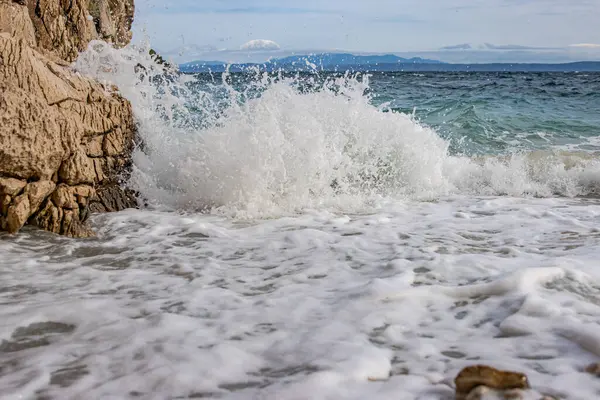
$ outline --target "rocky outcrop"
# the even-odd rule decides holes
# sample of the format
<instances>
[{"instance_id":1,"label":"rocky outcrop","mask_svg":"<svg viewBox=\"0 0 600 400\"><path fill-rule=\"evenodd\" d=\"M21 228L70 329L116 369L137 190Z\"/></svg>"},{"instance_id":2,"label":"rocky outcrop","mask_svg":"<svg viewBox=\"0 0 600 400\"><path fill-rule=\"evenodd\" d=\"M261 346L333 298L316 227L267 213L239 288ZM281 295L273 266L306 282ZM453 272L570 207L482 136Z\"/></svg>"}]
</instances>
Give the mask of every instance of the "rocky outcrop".
<instances>
[{"instance_id":1,"label":"rocky outcrop","mask_svg":"<svg viewBox=\"0 0 600 400\"><path fill-rule=\"evenodd\" d=\"M0 0L0 32L5 32L11 35L10 36L24 40L27 45L34 47L37 45L36 34L28 12L27 8L23 6L24 2L19 2L4 0Z\"/></svg>"},{"instance_id":2,"label":"rocky outcrop","mask_svg":"<svg viewBox=\"0 0 600 400\"><path fill-rule=\"evenodd\" d=\"M123 44L129 41L133 7L132 1L119 2L110 0L44 0L14 1L0 0L0 229L14 233L27 223L50 231L76 237L86 237L94 234L84 223L90 212L116 211L136 206L135 196L120 186L128 171L135 133L131 105L114 90L76 73L66 66L91 39L100 38Z\"/></svg>"},{"instance_id":3,"label":"rocky outcrop","mask_svg":"<svg viewBox=\"0 0 600 400\"><path fill-rule=\"evenodd\" d=\"M134 12L134 4L133 0L90 0L89 11L93 19L99 39L121 46L128 44L132 37L131 27L133 22Z\"/></svg>"},{"instance_id":4,"label":"rocky outcrop","mask_svg":"<svg viewBox=\"0 0 600 400\"><path fill-rule=\"evenodd\" d=\"M35 34L38 46L57 55L61 59L70 62L75 60L79 52L84 50L92 39L98 39L113 43L119 46L128 44L131 39L131 26L133 21L134 9L133 0L22 0L27 3L29 15L35 29Z\"/></svg>"}]
</instances>

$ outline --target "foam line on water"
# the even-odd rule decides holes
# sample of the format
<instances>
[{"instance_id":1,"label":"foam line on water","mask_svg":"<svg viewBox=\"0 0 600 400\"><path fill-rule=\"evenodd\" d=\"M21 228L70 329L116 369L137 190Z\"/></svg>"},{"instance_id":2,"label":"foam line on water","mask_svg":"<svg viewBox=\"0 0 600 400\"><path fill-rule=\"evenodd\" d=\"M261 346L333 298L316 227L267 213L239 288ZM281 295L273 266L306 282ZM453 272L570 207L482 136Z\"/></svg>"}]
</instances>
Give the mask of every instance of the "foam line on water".
<instances>
[{"instance_id":1,"label":"foam line on water","mask_svg":"<svg viewBox=\"0 0 600 400\"><path fill-rule=\"evenodd\" d=\"M496 279L491 282L484 283L450 287L444 286L437 286L434 291L438 295L442 295L458 299L465 298L472 298L480 296L502 296L512 292L523 293L527 293L533 291L537 287L551 281L565 277L566 273L562 268L556 267L550 267L546 268L528 268L513 272L502 278ZM431 287L412 287L406 288L401 292L385 295L381 298L387 301L396 299L411 298L415 296L430 296Z\"/></svg>"},{"instance_id":2,"label":"foam line on water","mask_svg":"<svg viewBox=\"0 0 600 400\"><path fill-rule=\"evenodd\" d=\"M597 323L582 324L575 321L569 321L569 323L564 323L564 320L563 323L557 324L556 329L561 335L577 344L587 351L588 351L600 358L600 334Z\"/></svg>"}]
</instances>

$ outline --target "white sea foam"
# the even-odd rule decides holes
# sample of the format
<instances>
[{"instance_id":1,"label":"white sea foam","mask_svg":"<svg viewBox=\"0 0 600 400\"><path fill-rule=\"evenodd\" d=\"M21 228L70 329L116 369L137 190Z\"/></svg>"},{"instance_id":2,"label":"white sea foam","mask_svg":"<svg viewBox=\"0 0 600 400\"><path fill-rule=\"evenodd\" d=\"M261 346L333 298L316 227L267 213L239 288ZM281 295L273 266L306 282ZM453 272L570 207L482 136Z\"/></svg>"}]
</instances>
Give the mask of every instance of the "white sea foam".
<instances>
[{"instance_id":1,"label":"white sea foam","mask_svg":"<svg viewBox=\"0 0 600 400\"><path fill-rule=\"evenodd\" d=\"M590 200L457 197L440 202L395 202L370 215L342 216L325 211L242 224L222 216L134 210L94 218L100 237L93 241L73 241L27 230L17 238L0 240L0 302L0 333L3 365L0 386L8 398L32 398L35 393L53 398L127 398L132 391L142 398L186 398L192 395L228 399L264 398L269 399L447 399L453 395L452 379L464 365L483 363L527 373L536 393L545 393L567 399L592 399L600 388L600 381L581 369L599 358L600 276L597 266L600 217L600 203ZM48 328L26 335L17 328L49 321L73 326L72 331ZM20 344L29 350L11 351Z\"/></svg>"}]
</instances>

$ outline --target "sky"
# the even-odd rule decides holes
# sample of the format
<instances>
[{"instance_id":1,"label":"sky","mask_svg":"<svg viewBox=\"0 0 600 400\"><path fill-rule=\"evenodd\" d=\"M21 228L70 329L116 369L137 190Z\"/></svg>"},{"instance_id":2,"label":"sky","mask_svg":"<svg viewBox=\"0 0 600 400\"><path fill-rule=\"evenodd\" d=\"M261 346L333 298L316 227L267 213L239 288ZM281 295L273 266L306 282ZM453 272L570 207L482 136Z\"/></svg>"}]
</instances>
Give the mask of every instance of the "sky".
<instances>
[{"instance_id":1,"label":"sky","mask_svg":"<svg viewBox=\"0 0 600 400\"><path fill-rule=\"evenodd\" d=\"M229 61L260 61L272 57L319 51L345 51L357 53L393 53L401 55L423 55L452 62L519 61L539 61L600 60L600 0L278 0L136 0L136 18L134 24L134 42L148 37L152 46L176 61L189 61L195 59Z\"/></svg>"}]
</instances>

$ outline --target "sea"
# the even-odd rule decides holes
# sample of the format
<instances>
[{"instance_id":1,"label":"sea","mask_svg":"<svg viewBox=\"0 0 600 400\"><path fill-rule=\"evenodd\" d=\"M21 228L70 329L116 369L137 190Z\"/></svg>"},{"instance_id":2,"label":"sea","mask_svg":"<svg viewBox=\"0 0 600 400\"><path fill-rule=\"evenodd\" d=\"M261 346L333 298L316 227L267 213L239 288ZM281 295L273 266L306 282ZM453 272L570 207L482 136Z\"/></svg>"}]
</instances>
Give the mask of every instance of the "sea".
<instances>
[{"instance_id":1,"label":"sea","mask_svg":"<svg viewBox=\"0 0 600 400\"><path fill-rule=\"evenodd\" d=\"M257 399L300 400L340 399L453 400L454 377L465 366L482 364L527 374L532 388L523 398L539 400L544 394L558 399L589 400L600 398L600 379L583 370L600 359L600 73L444 73L260 72L182 75L154 63L143 46L117 50L94 41L72 67L117 89L132 102L139 134L129 186L140 193L140 208L90 218L98 237L83 240L61 237L27 227L17 235L0 234L0 399Z\"/></svg>"}]
</instances>

